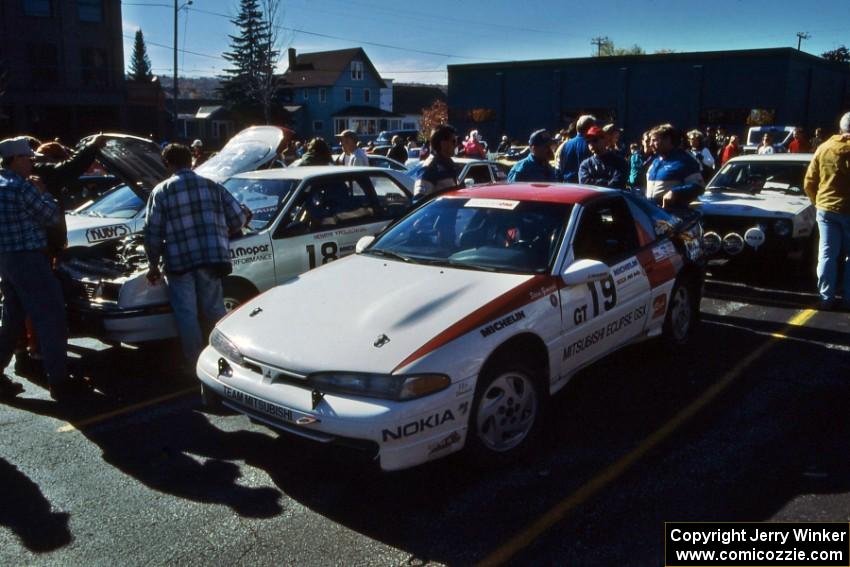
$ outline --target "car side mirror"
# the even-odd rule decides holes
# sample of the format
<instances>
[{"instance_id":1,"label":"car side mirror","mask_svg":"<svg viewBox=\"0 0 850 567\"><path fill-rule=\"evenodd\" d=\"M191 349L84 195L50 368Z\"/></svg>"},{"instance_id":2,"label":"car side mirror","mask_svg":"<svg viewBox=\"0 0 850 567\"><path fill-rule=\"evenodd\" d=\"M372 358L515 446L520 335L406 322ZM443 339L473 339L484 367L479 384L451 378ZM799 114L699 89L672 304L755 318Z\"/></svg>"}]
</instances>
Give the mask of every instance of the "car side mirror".
<instances>
[{"instance_id":1,"label":"car side mirror","mask_svg":"<svg viewBox=\"0 0 850 567\"><path fill-rule=\"evenodd\" d=\"M566 268L562 274L562 278L565 284L569 286L581 285L591 282L603 280L609 276L609 267L600 261L584 259L575 261Z\"/></svg>"},{"instance_id":2,"label":"car side mirror","mask_svg":"<svg viewBox=\"0 0 850 567\"><path fill-rule=\"evenodd\" d=\"M357 241L355 249L355 253L359 254L369 246L375 239L375 237L370 235L371 236L365 236Z\"/></svg>"},{"instance_id":3,"label":"car side mirror","mask_svg":"<svg viewBox=\"0 0 850 567\"><path fill-rule=\"evenodd\" d=\"M475 185L475 181L473 178L469 177L464 179L464 185L466 188L470 188L474 186Z\"/></svg>"}]
</instances>

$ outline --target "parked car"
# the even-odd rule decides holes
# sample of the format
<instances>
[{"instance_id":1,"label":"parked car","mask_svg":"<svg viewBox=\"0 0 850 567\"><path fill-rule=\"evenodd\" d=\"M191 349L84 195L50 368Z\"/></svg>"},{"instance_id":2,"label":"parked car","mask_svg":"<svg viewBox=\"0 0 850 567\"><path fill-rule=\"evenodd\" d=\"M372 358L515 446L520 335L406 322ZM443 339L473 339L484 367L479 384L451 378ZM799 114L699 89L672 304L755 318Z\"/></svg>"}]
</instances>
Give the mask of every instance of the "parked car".
<instances>
[{"instance_id":1,"label":"parked car","mask_svg":"<svg viewBox=\"0 0 850 567\"><path fill-rule=\"evenodd\" d=\"M401 129L396 130L391 130L381 131L375 141L375 145L391 145L392 139L395 135L399 135L405 140L410 138L417 140L419 136L419 130Z\"/></svg>"},{"instance_id":2,"label":"parked car","mask_svg":"<svg viewBox=\"0 0 850 567\"><path fill-rule=\"evenodd\" d=\"M74 183L62 192L61 199L64 210L72 210L77 208L90 201L96 200L106 192L119 184L120 180L113 175L83 175Z\"/></svg>"},{"instance_id":3,"label":"parked car","mask_svg":"<svg viewBox=\"0 0 850 567\"><path fill-rule=\"evenodd\" d=\"M408 168L404 165L388 157L381 155L367 154L367 159L370 167L378 167L386 169L390 169L404 173L408 173ZM301 159L293 161L290 167L301 167ZM334 164L341 158L338 154L333 156Z\"/></svg>"},{"instance_id":4,"label":"parked car","mask_svg":"<svg viewBox=\"0 0 850 567\"><path fill-rule=\"evenodd\" d=\"M121 134L110 134L106 144L99 150L98 159L122 184L68 213L66 217L69 248L85 247L102 242L120 238L138 232L144 224L145 207L148 196L155 186L169 175L162 161L160 148L152 140ZM279 167L277 149L284 136L281 128L270 126L247 128L231 138L222 150L194 170L201 175L220 183L237 173L268 167Z\"/></svg>"},{"instance_id":5,"label":"parked car","mask_svg":"<svg viewBox=\"0 0 850 567\"><path fill-rule=\"evenodd\" d=\"M808 272L817 258L817 235L816 210L803 191L803 181L812 154L743 155L727 161L709 182L705 193L692 206L703 214L706 253L713 264L728 264L755 268L771 262L780 266L792 261L801 272Z\"/></svg>"},{"instance_id":6,"label":"parked car","mask_svg":"<svg viewBox=\"0 0 850 567\"><path fill-rule=\"evenodd\" d=\"M455 172L459 185L474 185L503 182L507 180L507 175L510 170L510 166L496 161L484 160L469 158L457 158L452 158L455 165ZM425 163L417 161L412 167L408 166L409 170L409 175L415 179L418 179L424 171Z\"/></svg>"},{"instance_id":7,"label":"parked car","mask_svg":"<svg viewBox=\"0 0 850 567\"><path fill-rule=\"evenodd\" d=\"M289 281L306 271L352 253L359 238L377 232L407 211L411 203L413 182L405 175L388 169L323 166L265 170L240 174L232 177L222 184L254 213L250 225L241 237L231 241L229 250L234 271L223 280L225 307L231 309L262 291ZM95 336L107 342L139 343L176 337L177 331L164 284L152 285L145 276L148 267L141 235L123 239L115 239L68 253L57 267L65 286L72 331L75 335Z\"/></svg>"},{"instance_id":8,"label":"parked car","mask_svg":"<svg viewBox=\"0 0 850 567\"><path fill-rule=\"evenodd\" d=\"M789 144L793 137L793 133L796 127L792 126L757 126L749 128L747 135L747 140L743 148L744 154L752 154L756 153L765 133L772 133L774 149L778 152L786 152Z\"/></svg>"},{"instance_id":9,"label":"parked car","mask_svg":"<svg viewBox=\"0 0 850 567\"><path fill-rule=\"evenodd\" d=\"M699 215L678 219L640 197L613 190L576 186L515 184L467 188L445 194L416 209L376 237L363 238L356 246L359 254L303 275L250 301L218 323L196 367L206 404L224 405L278 429L322 443L340 443L365 450L385 470L404 469L469 447L479 462L502 462L528 450L541 429L547 401L580 369L630 343L662 335L672 344L685 344L697 319L703 278Z\"/></svg>"}]
</instances>

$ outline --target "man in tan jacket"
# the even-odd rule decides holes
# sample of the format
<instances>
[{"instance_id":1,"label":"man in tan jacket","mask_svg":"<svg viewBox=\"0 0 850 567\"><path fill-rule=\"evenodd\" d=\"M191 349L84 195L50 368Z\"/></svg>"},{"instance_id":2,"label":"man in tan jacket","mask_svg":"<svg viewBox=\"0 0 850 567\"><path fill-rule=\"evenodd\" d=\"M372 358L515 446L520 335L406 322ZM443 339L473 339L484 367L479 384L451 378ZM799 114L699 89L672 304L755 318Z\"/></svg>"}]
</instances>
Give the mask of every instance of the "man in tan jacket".
<instances>
[{"instance_id":1,"label":"man in tan jacket","mask_svg":"<svg viewBox=\"0 0 850 567\"><path fill-rule=\"evenodd\" d=\"M847 261L850 250L850 113L846 113L840 120L840 134L833 136L818 147L806 174L804 186L805 192L817 209L817 220L819 232L819 254L817 270L818 285L821 301L819 305L820 309L850 308L850 266ZM838 275L840 266L844 266L841 292L843 300L840 307L837 302L839 288Z\"/></svg>"}]
</instances>

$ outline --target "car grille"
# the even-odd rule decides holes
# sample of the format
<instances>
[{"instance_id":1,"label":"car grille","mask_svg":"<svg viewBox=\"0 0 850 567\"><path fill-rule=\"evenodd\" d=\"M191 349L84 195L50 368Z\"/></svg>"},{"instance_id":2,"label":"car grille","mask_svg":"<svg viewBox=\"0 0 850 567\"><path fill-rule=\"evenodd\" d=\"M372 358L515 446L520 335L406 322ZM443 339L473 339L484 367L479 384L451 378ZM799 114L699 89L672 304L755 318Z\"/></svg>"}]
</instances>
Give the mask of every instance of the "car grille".
<instances>
[{"instance_id":1,"label":"car grille","mask_svg":"<svg viewBox=\"0 0 850 567\"><path fill-rule=\"evenodd\" d=\"M83 294L88 300L92 301L95 299L97 290L98 284L93 282L80 282Z\"/></svg>"}]
</instances>

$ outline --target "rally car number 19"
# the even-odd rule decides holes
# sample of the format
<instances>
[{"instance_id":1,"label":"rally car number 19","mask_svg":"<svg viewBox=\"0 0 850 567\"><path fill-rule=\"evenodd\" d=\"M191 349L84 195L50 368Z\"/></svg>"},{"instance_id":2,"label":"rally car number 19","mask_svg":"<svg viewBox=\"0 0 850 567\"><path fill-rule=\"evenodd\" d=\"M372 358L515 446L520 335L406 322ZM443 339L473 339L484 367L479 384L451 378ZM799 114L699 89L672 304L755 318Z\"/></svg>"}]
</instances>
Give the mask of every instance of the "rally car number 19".
<instances>
[{"instance_id":1,"label":"rally car number 19","mask_svg":"<svg viewBox=\"0 0 850 567\"><path fill-rule=\"evenodd\" d=\"M703 278L702 230L697 216L683 219L669 215L642 198L615 191L578 186L536 185L483 186L452 192L419 207L377 236L360 239L356 255L303 274L297 281L273 289L243 305L218 324L197 366L207 404L223 404L279 429L322 442L344 441L370 452L385 471L406 468L467 448L484 460L510 459L532 447L549 396L561 389L579 369L630 342L663 335L672 345L686 343L697 316Z\"/></svg>"}]
</instances>

